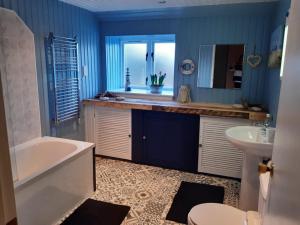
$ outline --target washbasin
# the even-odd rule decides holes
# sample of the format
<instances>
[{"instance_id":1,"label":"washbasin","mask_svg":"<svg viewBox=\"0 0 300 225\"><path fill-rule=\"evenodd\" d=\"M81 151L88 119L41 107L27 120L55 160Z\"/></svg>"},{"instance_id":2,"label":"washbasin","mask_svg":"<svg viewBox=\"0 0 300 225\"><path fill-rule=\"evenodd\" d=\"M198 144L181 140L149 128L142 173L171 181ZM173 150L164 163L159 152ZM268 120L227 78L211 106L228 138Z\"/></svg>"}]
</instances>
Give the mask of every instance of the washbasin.
<instances>
[{"instance_id":1,"label":"washbasin","mask_svg":"<svg viewBox=\"0 0 300 225\"><path fill-rule=\"evenodd\" d=\"M264 138L265 132L262 132L264 128L260 127L252 126L238 126L236 127L230 128L225 131L225 135L230 142L240 150L244 152L242 174L242 179L240 193L240 200L239 205L242 210L249 211L257 211L259 191L258 166L263 160L263 158L271 158L272 155L273 143L267 143Z\"/></svg>"},{"instance_id":2,"label":"washbasin","mask_svg":"<svg viewBox=\"0 0 300 225\"><path fill-rule=\"evenodd\" d=\"M261 133L261 127L251 126L238 126L236 127L230 128L226 130L225 134L229 141L235 146L246 153L262 157L266 157L270 158L272 156L273 144L273 143L264 142Z\"/></svg>"}]
</instances>

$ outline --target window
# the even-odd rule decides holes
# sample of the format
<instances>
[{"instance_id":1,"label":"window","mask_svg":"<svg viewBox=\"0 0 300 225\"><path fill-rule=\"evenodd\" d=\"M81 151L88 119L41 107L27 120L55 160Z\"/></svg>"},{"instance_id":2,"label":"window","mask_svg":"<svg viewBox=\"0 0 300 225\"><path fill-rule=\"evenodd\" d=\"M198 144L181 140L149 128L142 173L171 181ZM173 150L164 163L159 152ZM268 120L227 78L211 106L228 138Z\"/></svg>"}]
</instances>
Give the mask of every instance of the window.
<instances>
[{"instance_id":1,"label":"window","mask_svg":"<svg viewBox=\"0 0 300 225\"><path fill-rule=\"evenodd\" d=\"M175 35L143 35L139 36L112 36L106 37L106 63L107 85L107 91L124 90L125 84L125 76L127 68L129 69L131 86L132 90L147 90L146 79L148 77L152 74L166 73L167 75L164 84L164 90L166 91L173 92L174 78L175 47Z\"/></svg>"},{"instance_id":2,"label":"window","mask_svg":"<svg viewBox=\"0 0 300 225\"><path fill-rule=\"evenodd\" d=\"M128 67L129 68L129 72L131 75L131 86L140 87L146 86L145 85L145 80L147 73L147 62L145 59L147 52L147 43L124 43L123 47L124 55L124 66L123 70L125 75L125 72Z\"/></svg>"},{"instance_id":3,"label":"window","mask_svg":"<svg viewBox=\"0 0 300 225\"><path fill-rule=\"evenodd\" d=\"M281 79L283 77L283 73L285 64L286 46L287 42L288 28L288 23L285 27L284 35L283 48L282 53L281 66L280 71L280 75Z\"/></svg>"},{"instance_id":4,"label":"window","mask_svg":"<svg viewBox=\"0 0 300 225\"><path fill-rule=\"evenodd\" d=\"M154 62L153 69L155 74L157 74L160 72L166 73L168 75L165 80L165 87L174 89L173 88L174 80L174 71L175 51L175 43L170 42L167 42L163 43L154 43Z\"/></svg>"}]
</instances>

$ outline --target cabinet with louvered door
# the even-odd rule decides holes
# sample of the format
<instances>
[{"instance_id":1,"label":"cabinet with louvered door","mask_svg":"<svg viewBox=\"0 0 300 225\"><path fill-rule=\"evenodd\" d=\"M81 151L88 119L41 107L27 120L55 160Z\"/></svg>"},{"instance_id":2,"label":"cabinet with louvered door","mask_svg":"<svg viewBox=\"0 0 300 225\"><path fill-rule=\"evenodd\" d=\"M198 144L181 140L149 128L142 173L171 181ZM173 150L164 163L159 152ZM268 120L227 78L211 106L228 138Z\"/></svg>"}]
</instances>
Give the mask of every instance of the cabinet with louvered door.
<instances>
[{"instance_id":1,"label":"cabinet with louvered door","mask_svg":"<svg viewBox=\"0 0 300 225\"><path fill-rule=\"evenodd\" d=\"M243 157L243 153L231 144L227 139L225 135L225 131L229 128L237 126L250 125L252 124L249 120L239 119L221 118L217 118L201 117L200 120L199 148L198 163L198 172L201 172L218 175L237 178L241 178Z\"/></svg>"},{"instance_id":2,"label":"cabinet with louvered door","mask_svg":"<svg viewBox=\"0 0 300 225\"><path fill-rule=\"evenodd\" d=\"M96 146L96 154L100 155L107 156L124 159L131 160L131 110L117 109L106 107L95 107L94 122L94 139Z\"/></svg>"}]
</instances>

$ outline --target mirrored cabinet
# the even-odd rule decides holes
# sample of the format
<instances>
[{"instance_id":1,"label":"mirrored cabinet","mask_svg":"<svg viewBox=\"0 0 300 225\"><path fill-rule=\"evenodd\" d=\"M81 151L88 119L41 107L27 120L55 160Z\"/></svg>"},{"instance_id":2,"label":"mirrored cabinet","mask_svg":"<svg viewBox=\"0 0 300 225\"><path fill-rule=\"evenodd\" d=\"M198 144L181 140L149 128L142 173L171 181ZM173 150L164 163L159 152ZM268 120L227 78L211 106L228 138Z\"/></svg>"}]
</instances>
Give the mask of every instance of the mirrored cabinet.
<instances>
[{"instance_id":1,"label":"mirrored cabinet","mask_svg":"<svg viewBox=\"0 0 300 225\"><path fill-rule=\"evenodd\" d=\"M244 52L245 46L242 44L215 44L213 45L201 45L199 49L198 75L197 83L197 87L206 88L236 89L241 88L242 84L243 76L243 72Z\"/></svg>"}]
</instances>

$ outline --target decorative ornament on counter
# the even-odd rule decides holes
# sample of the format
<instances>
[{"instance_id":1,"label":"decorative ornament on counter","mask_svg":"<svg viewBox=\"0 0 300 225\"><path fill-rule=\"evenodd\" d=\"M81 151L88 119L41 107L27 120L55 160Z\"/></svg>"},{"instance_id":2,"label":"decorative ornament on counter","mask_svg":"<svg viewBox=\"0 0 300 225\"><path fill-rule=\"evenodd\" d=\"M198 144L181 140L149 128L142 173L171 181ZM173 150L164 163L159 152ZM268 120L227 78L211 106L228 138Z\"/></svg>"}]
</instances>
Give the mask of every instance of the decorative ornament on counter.
<instances>
[{"instance_id":1,"label":"decorative ornament on counter","mask_svg":"<svg viewBox=\"0 0 300 225\"><path fill-rule=\"evenodd\" d=\"M247 61L248 65L249 65L253 68L255 68L259 66L262 60L262 57L259 55L250 55L247 57Z\"/></svg>"},{"instance_id":2,"label":"decorative ornament on counter","mask_svg":"<svg viewBox=\"0 0 300 225\"><path fill-rule=\"evenodd\" d=\"M193 74L193 73L195 70L195 65L193 61L194 60L188 59L184 59L186 60L183 60L179 67L180 72L184 75L189 75Z\"/></svg>"},{"instance_id":3,"label":"decorative ornament on counter","mask_svg":"<svg viewBox=\"0 0 300 225\"><path fill-rule=\"evenodd\" d=\"M181 103L189 103L191 102L190 91L189 87L185 85L181 85L181 87L180 87L178 96L177 101Z\"/></svg>"},{"instance_id":4,"label":"decorative ornament on counter","mask_svg":"<svg viewBox=\"0 0 300 225\"><path fill-rule=\"evenodd\" d=\"M126 68L126 76L124 77L126 77L125 81L126 79L125 86L125 91L131 91L131 87L130 86L131 82L130 81L130 77L129 68Z\"/></svg>"},{"instance_id":5,"label":"decorative ornament on counter","mask_svg":"<svg viewBox=\"0 0 300 225\"><path fill-rule=\"evenodd\" d=\"M282 59L283 48L284 42L284 36L286 35L287 29L286 25L279 25L272 33L270 42L270 50L268 62L268 67L271 68L280 68Z\"/></svg>"},{"instance_id":6,"label":"decorative ornament on counter","mask_svg":"<svg viewBox=\"0 0 300 225\"><path fill-rule=\"evenodd\" d=\"M162 74L162 72L159 72L159 75L155 74L150 75L150 83L151 81L150 88L150 92L154 94L161 94L164 86L164 81L167 75L165 74L167 73ZM148 77L146 77L146 85L148 85L148 81L149 81Z\"/></svg>"},{"instance_id":7,"label":"decorative ornament on counter","mask_svg":"<svg viewBox=\"0 0 300 225\"><path fill-rule=\"evenodd\" d=\"M257 54L256 53L256 46L254 46L254 53L250 55L247 57L247 61L248 65L252 67L252 68L256 68L261 64L262 60L262 56Z\"/></svg>"},{"instance_id":8,"label":"decorative ornament on counter","mask_svg":"<svg viewBox=\"0 0 300 225\"><path fill-rule=\"evenodd\" d=\"M233 104L232 107L238 109L244 109L244 106L241 104Z\"/></svg>"},{"instance_id":9,"label":"decorative ornament on counter","mask_svg":"<svg viewBox=\"0 0 300 225\"><path fill-rule=\"evenodd\" d=\"M262 110L262 108L261 107L253 106L254 107L250 107L250 110L257 112L263 111Z\"/></svg>"}]
</instances>

